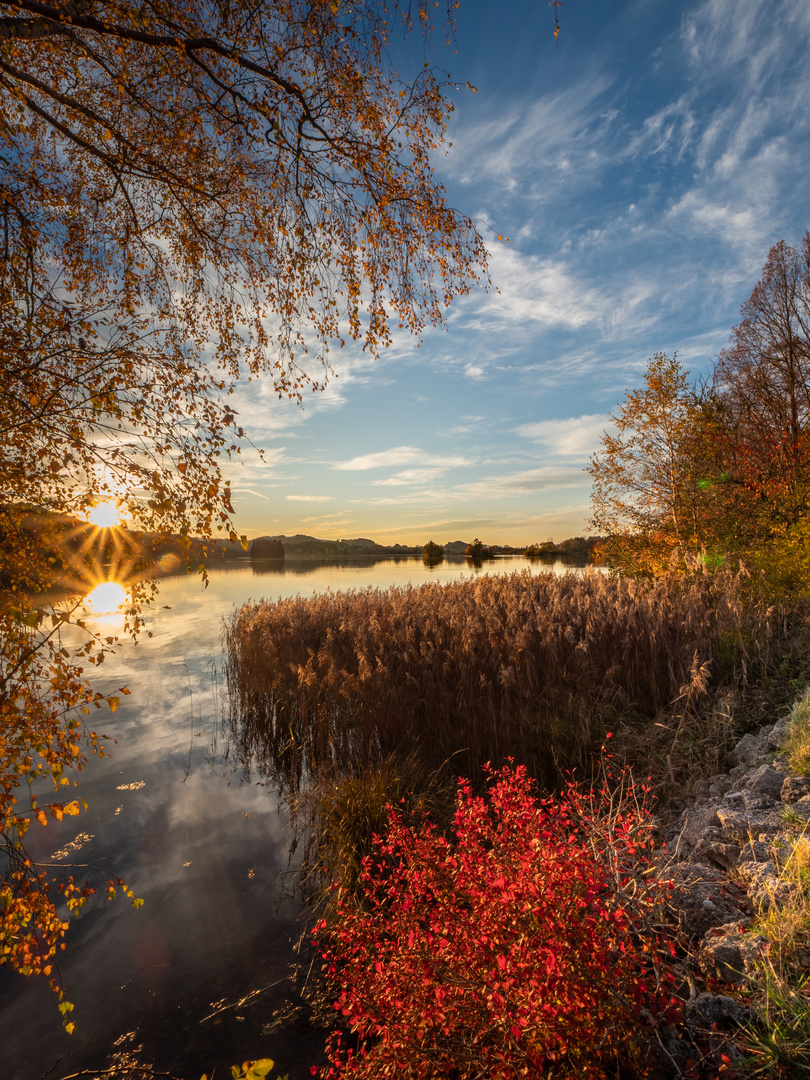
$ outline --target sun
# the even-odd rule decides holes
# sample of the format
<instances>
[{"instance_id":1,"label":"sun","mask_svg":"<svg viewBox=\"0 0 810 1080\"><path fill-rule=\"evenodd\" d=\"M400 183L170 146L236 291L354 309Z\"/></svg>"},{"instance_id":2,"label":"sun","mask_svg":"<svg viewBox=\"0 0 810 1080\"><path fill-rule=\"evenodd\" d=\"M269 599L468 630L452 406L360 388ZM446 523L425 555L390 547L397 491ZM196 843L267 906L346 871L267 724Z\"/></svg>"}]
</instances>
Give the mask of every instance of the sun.
<instances>
[{"instance_id":1,"label":"sun","mask_svg":"<svg viewBox=\"0 0 810 1080\"><path fill-rule=\"evenodd\" d=\"M94 505L90 510L88 516L88 520L94 525L98 527L109 528L118 526L121 521L119 506L117 500L105 500Z\"/></svg>"}]
</instances>

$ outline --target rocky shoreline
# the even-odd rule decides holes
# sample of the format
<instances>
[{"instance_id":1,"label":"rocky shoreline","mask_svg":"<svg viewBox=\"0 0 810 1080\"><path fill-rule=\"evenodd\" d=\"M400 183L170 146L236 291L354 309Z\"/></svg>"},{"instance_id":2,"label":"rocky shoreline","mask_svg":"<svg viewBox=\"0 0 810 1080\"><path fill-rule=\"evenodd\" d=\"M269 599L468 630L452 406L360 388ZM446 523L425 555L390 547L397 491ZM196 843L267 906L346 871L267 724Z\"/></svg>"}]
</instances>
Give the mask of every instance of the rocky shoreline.
<instances>
[{"instance_id":1,"label":"rocky shoreline","mask_svg":"<svg viewBox=\"0 0 810 1080\"><path fill-rule=\"evenodd\" d=\"M760 922L775 907L788 906L798 893L782 871L798 844L809 843L804 834L810 822L810 778L792 774L784 748L798 703L791 715L752 734L747 734L735 745L730 772L697 780L690 801L673 799L669 804L671 824L663 829L666 846L658 862L661 875L675 882L670 909L706 983L713 989L745 989L758 960L769 953L771 943ZM689 1042L673 1029L662 1046L673 1067L673 1075L682 1075L685 1062L695 1054L691 1037L700 1034L700 1045L734 1063L743 1057L728 1034L755 1018L752 1010L735 997L721 992L699 992L690 975L690 998L684 1011Z\"/></svg>"}]
</instances>

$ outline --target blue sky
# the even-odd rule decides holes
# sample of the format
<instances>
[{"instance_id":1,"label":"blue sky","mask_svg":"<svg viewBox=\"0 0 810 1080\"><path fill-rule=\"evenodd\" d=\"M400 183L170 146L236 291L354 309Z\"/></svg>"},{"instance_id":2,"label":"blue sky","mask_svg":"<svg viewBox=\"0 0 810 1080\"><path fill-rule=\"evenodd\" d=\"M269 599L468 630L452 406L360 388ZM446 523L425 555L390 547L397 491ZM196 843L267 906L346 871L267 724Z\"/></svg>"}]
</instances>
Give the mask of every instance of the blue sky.
<instances>
[{"instance_id":1,"label":"blue sky","mask_svg":"<svg viewBox=\"0 0 810 1080\"><path fill-rule=\"evenodd\" d=\"M448 152L435 160L451 204L474 217L489 243L494 291L476 293L453 305L444 329L427 333L420 348L411 336L399 337L376 363L356 350L342 349L326 392L306 398L304 411L276 399L268 380L240 387L236 407L266 461L247 449L242 466L231 469L237 527L250 535L302 532L330 538L368 536L381 542L471 539L519 544L588 533L589 479L583 470L626 389L637 386L654 351L675 352L694 374L710 369L777 239L797 244L810 224L810 66L810 4L754 0L568 0L560 10L561 36L555 44L552 13L543 0L462 0L457 13L456 53L434 42L433 61L479 89L455 93Z\"/></svg>"}]
</instances>

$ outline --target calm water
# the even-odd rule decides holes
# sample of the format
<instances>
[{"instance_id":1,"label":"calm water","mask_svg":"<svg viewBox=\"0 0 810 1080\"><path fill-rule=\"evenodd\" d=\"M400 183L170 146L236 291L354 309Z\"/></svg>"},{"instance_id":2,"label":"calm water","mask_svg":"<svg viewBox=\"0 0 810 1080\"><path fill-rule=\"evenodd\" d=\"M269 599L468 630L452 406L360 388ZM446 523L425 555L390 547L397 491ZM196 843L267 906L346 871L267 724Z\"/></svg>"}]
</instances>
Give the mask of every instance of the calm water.
<instances>
[{"instance_id":1,"label":"calm water","mask_svg":"<svg viewBox=\"0 0 810 1080\"><path fill-rule=\"evenodd\" d=\"M108 758L93 761L81 775L79 793L89 804L89 813L30 831L30 847L36 858L62 865L73 863L75 877L85 877L87 864L126 881L146 903L137 912L125 901L94 900L71 924L60 969L77 1028L71 1037L62 1031L54 997L42 983L0 970L0 1080L39 1080L49 1069L54 1080L84 1068L99 1069L129 1059L194 1080L216 1067L218 1077L229 1075L228 1065L245 1059L269 1055L292 1079L307 1077L324 1039L301 1023L268 1030L275 1010L298 1000L288 976L298 929L291 833L275 792L232 760L221 712L220 639L223 619L248 599L272 599L333 589L398 585L525 569L560 573L569 568L504 556L478 570L458 562L427 568L417 558L328 564L288 560L281 573L278 567L241 565L212 571L207 591L193 575L165 578L146 624L154 636L123 644L98 672L96 687L109 694L124 684L131 690L114 715L105 710L92 719L96 727L115 740ZM115 615L95 620L106 634L114 630Z\"/></svg>"}]
</instances>

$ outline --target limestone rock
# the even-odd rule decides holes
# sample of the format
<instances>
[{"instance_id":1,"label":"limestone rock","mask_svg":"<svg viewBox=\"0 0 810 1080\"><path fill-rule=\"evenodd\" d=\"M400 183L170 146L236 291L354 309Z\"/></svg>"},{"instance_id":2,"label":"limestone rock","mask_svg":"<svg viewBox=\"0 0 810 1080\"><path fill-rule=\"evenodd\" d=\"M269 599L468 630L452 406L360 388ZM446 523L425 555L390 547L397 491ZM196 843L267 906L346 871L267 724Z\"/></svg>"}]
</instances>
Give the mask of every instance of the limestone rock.
<instances>
[{"instance_id":1,"label":"limestone rock","mask_svg":"<svg viewBox=\"0 0 810 1080\"><path fill-rule=\"evenodd\" d=\"M748 862L765 863L772 860L772 850L770 845L756 840L752 840L741 846L739 850L739 861Z\"/></svg>"},{"instance_id":2,"label":"limestone rock","mask_svg":"<svg viewBox=\"0 0 810 1080\"><path fill-rule=\"evenodd\" d=\"M776 804L777 800L770 795L761 793L754 791L745 791L743 794L743 799L745 810L748 814L771 810Z\"/></svg>"},{"instance_id":3,"label":"limestone rock","mask_svg":"<svg viewBox=\"0 0 810 1080\"><path fill-rule=\"evenodd\" d=\"M723 798L723 806L728 808L729 810L744 811L745 807L745 802L744 793L740 791L735 790L726 792Z\"/></svg>"},{"instance_id":4,"label":"limestone rock","mask_svg":"<svg viewBox=\"0 0 810 1080\"><path fill-rule=\"evenodd\" d=\"M680 829L680 842L694 846L708 827L721 825L716 809L712 807L695 807L685 811L679 823Z\"/></svg>"},{"instance_id":5,"label":"limestone rock","mask_svg":"<svg viewBox=\"0 0 810 1080\"><path fill-rule=\"evenodd\" d=\"M733 782L727 774L717 774L709 776L707 782L710 788L720 789L721 793L721 797L726 793L733 784Z\"/></svg>"},{"instance_id":6,"label":"limestone rock","mask_svg":"<svg viewBox=\"0 0 810 1080\"><path fill-rule=\"evenodd\" d=\"M778 721L771 729L767 737L769 748L773 750L778 750L783 746L787 738L791 723L791 718L787 717Z\"/></svg>"},{"instance_id":7,"label":"limestone rock","mask_svg":"<svg viewBox=\"0 0 810 1080\"><path fill-rule=\"evenodd\" d=\"M732 756L736 763L736 767L744 766L749 767L758 765L769 752L768 735L761 732L757 735L745 734L735 747Z\"/></svg>"},{"instance_id":8,"label":"limestone rock","mask_svg":"<svg viewBox=\"0 0 810 1080\"><path fill-rule=\"evenodd\" d=\"M695 850L697 854L709 859L728 870L732 870L736 868L740 855L740 847L736 844L732 844L703 837L698 840Z\"/></svg>"},{"instance_id":9,"label":"limestone rock","mask_svg":"<svg viewBox=\"0 0 810 1080\"><path fill-rule=\"evenodd\" d=\"M806 796L810 795L810 778L803 776L787 776L784 780L780 792L780 796L783 803L794 803Z\"/></svg>"},{"instance_id":10,"label":"limestone rock","mask_svg":"<svg viewBox=\"0 0 810 1080\"><path fill-rule=\"evenodd\" d=\"M751 773L747 780L746 785L747 792L768 796L774 800L779 800L785 777L783 773L769 764L762 764Z\"/></svg>"},{"instance_id":11,"label":"limestone rock","mask_svg":"<svg viewBox=\"0 0 810 1080\"><path fill-rule=\"evenodd\" d=\"M737 922L720 929L712 929L704 936L699 957L700 966L708 977L713 977L725 982L742 982L746 980L760 955L768 944L767 938L760 934L745 933L745 924Z\"/></svg>"},{"instance_id":12,"label":"limestone rock","mask_svg":"<svg viewBox=\"0 0 810 1080\"><path fill-rule=\"evenodd\" d=\"M716 812L727 838L738 843L747 843L751 837L759 839L762 835L776 835L784 825L782 819L778 813L773 811L763 813L756 811L742 813L722 807L717 808Z\"/></svg>"},{"instance_id":13,"label":"limestone rock","mask_svg":"<svg viewBox=\"0 0 810 1080\"><path fill-rule=\"evenodd\" d=\"M708 862L691 861L661 868L661 877L671 876L677 888L667 896L670 912L683 934L692 939L700 939L712 928L739 921L747 910L747 899L743 888L728 880L727 872Z\"/></svg>"},{"instance_id":14,"label":"limestone rock","mask_svg":"<svg viewBox=\"0 0 810 1080\"><path fill-rule=\"evenodd\" d=\"M739 1026L749 1023L752 1018L751 1012L730 996L707 993L701 993L688 1002L684 1011L687 1023L691 1027L706 1027L711 1029L716 1025L725 1027L732 1026Z\"/></svg>"},{"instance_id":15,"label":"limestone rock","mask_svg":"<svg viewBox=\"0 0 810 1080\"><path fill-rule=\"evenodd\" d=\"M738 864L737 871L738 877L743 883L750 899L759 910L766 911L774 904L783 904L789 900L793 892L793 887L781 878L773 862L758 863L742 861Z\"/></svg>"}]
</instances>

